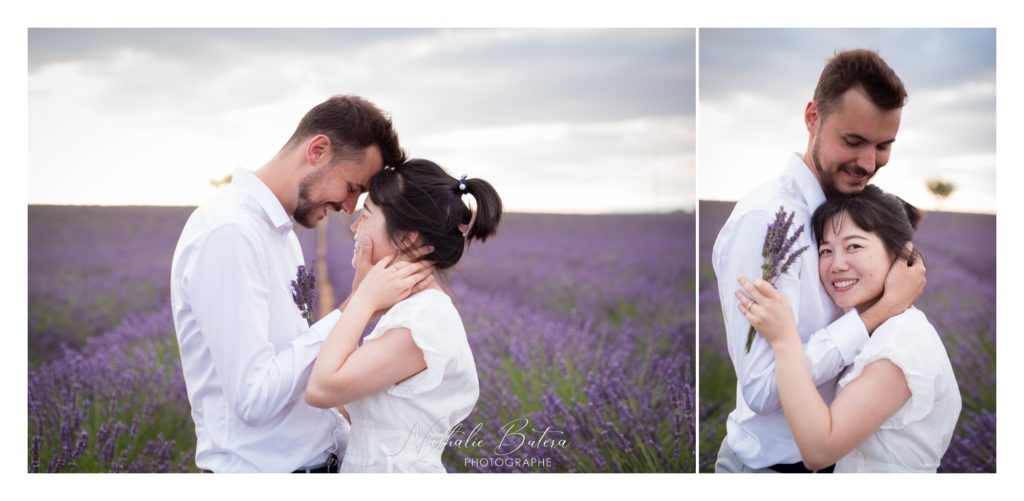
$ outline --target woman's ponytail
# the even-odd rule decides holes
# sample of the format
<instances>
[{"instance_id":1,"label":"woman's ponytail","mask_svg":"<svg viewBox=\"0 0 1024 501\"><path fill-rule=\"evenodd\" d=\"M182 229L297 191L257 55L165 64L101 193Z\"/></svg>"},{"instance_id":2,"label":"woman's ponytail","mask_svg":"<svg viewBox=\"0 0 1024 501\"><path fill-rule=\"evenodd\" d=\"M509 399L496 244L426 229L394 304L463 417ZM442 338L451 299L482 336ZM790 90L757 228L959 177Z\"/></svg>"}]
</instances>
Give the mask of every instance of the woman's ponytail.
<instances>
[{"instance_id":1,"label":"woman's ponytail","mask_svg":"<svg viewBox=\"0 0 1024 501\"><path fill-rule=\"evenodd\" d=\"M482 242L491 236L495 234L503 212L502 202L498 194L491 184L484 180L471 178L465 180L465 192L471 195L476 205L475 209L471 208L475 213L465 220L463 224L468 224L472 221L468 228L466 235L467 244L471 239L477 239Z\"/></svg>"}]
</instances>

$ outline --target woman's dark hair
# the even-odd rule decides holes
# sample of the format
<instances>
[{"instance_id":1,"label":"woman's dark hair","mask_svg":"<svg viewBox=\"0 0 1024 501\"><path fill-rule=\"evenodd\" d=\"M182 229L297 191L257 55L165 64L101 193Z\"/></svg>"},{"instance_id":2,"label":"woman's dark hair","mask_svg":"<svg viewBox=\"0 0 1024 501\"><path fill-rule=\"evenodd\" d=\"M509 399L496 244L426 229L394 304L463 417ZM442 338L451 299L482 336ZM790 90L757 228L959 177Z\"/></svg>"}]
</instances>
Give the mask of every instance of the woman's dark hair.
<instances>
[{"instance_id":1,"label":"woman's dark hair","mask_svg":"<svg viewBox=\"0 0 1024 501\"><path fill-rule=\"evenodd\" d=\"M436 163L423 159L411 159L396 167L384 169L372 177L368 186L369 196L373 203L381 208L385 221L385 232L389 240L404 254L412 244L402 237L413 230L419 233L422 245L432 246L434 251L419 258L434 262L437 270L453 267L460 259L469 241L473 239L484 241L495 233L502 215L502 202L492 185L482 179L468 178L463 182L449 175ZM470 194L476 202L476 218L461 196ZM459 225L464 225L465 235ZM464 192L460 187L464 183Z\"/></svg>"},{"instance_id":2,"label":"woman's dark hair","mask_svg":"<svg viewBox=\"0 0 1024 501\"><path fill-rule=\"evenodd\" d=\"M830 198L816 210L812 217L812 226L817 243L821 244L826 224L831 221L833 231L838 231L844 215L857 226L865 231L876 234L880 238L889 254L906 259L912 264L914 260L921 257L916 247L911 254L906 253L905 244L912 241L914 232L922 216L919 210L897 196L887 193L873 185L868 185L865 189L858 193Z\"/></svg>"}]
</instances>

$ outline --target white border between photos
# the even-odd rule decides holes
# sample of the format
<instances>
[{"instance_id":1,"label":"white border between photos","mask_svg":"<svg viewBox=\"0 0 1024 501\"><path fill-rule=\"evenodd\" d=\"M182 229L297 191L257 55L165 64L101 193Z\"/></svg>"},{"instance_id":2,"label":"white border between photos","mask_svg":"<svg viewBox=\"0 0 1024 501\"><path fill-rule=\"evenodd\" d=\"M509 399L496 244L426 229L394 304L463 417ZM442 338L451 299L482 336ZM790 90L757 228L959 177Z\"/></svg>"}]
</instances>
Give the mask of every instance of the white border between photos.
<instances>
[{"instance_id":1,"label":"white border between photos","mask_svg":"<svg viewBox=\"0 0 1024 501\"><path fill-rule=\"evenodd\" d=\"M1020 404L1013 398L1021 378L1020 365L1011 357L1021 346L1009 307L1015 306L1014 286L1024 278L1012 265L1020 242L1020 213L1012 188L1023 186L1013 147L1019 142L1021 107L1021 21L1010 16L1009 2L978 0L970 2L933 1L928 4L865 0L830 9L815 1L783 2L692 2L637 0L616 3L536 1L502 2L449 0L360 3L358 7L327 1L221 3L197 0L170 2L43 0L5 13L0 44L3 54L2 135L6 164L0 188L0 202L14 234L14 242L2 247L2 317L7 320L2 368L5 400L11 403L2 420L4 485L17 494L46 498L67 495L102 498L177 498L182 496L215 497L258 494L259 499L279 499L384 497L517 499L533 495L555 498L699 497L716 495L727 498L754 496L758 499L859 499L869 494L887 498L961 497L1008 492L1018 484L1020 433L1013 424L1020 416ZM27 428L25 412L27 296L26 243L27 147L26 28L32 26L217 26L356 26L676 27L996 27L998 56L997 143L1004 146L997 170L997 199L998 254L1002 263L998 272L997 332L1002 333L997 349L999 398L998 473L994 475L885 476L825 477L748 476L738 477L686 474L652 475L468 475L392 477L360 476L343 479L323 476L85 475L29 475L24 472Z\"/></svg>"}]
</instances>

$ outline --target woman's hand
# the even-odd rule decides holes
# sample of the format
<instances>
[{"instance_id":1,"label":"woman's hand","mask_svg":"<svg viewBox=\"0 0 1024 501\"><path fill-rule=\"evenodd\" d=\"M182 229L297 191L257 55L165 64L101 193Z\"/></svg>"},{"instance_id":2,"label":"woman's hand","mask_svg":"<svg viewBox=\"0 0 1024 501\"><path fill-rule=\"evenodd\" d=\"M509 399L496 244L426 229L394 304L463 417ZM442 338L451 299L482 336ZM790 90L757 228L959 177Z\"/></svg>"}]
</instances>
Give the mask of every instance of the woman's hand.
<instances>
[{"instance_id":1,"label":"woman's hand","mask_svg":"<svg viewBox=\"0 0 1024 501\"><path fill-rule=\"evenodd\" d=\"M398 261L391 264L394 260L393 256L386 256L369 270L354 293L349 305L357 303L368 308L370 312L386 309L414 293L433 285L433 264L427 261L413 263L406 261Z\"/></svg>"},{"instance_id":2,"label":"woman's hand","mask_svg":"<svg viewBox=\"0 0 1024 501\"><path fill-rule=\"evenodd\" d=\"M362 236L355 242L353 256L351 263L355 271L351 287L352 291L356 291L362 281L373 266L372 259L372 255L373 243L371 238L367 236Z\"/></svg>"},{"instance_id":3,"label":"woman's hand","mask_svg":"<svg viewBox=\"0 0 1024 501\"><path fill-rule=\"evenodd\" d=\"M351 263L355 271L351 287L352 292L356 291L363 280L373 267L372 259L373 247L374 243L369 236L361 236L355 242L353 256ZM411 251L409 256L410 260L415 260L423 256L430 254L435 249L431 246L421 246ZM417 292L422 289L431 285L431 282L414 291Z\"/></svg>"},{"instance_id":4,"label":"woman's hand","mask_svg":"<svg viewBox=\"0 0 1024 501\"><path fill-rule=\"evenodd\" d=\"M796 325L792 310L785 298L767 281L760 279L752 283L743 277L739 277L739 282L747 293L737 290L735 294L739 300L738 307L753 327L773 346L780 342L795 339L799 341Z\"/></svg>"}]
</instances>

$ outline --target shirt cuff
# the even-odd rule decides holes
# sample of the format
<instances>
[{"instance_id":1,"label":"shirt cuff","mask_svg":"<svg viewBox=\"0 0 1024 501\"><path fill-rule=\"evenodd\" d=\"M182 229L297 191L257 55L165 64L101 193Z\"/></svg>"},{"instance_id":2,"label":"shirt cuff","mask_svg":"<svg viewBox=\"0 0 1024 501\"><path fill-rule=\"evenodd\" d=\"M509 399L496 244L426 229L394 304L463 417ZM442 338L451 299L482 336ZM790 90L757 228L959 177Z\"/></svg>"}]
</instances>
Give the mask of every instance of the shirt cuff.
<instances>
[{"instance_id":1,"label":"shirt cuff","mask_svg":"<svg viewBox=\"0 0 1024 501\"><path fill-rule=\"evenodd\" d=\"M869 338L867 329L855 308L851 310L828 326L826 330L836 346L843 360L844 365L851 365Z\"/></svg>"},{"instance_id":2,"label":"shirt cuff","mask_svg":"<svg viewBox=\"0 0 1024 501\"><path fill-rule=\"evenodd\" d=\"M325 341L335 325L340 318L341 313L339 309L334 309L331 313L325 316L311 326L310 329L321 342Z\"/></svg>"}]
</instances>

